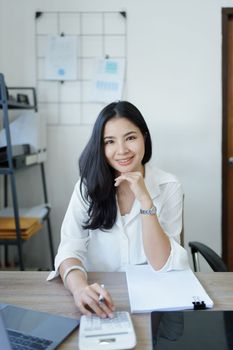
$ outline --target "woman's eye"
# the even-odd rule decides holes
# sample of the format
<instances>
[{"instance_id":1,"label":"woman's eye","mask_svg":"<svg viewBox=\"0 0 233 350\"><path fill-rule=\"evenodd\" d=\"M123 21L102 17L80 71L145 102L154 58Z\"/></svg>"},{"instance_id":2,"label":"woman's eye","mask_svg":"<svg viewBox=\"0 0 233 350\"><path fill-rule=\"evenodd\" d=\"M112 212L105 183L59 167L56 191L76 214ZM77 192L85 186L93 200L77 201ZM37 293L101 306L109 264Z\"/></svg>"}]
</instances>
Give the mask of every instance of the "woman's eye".
<instances>
[{"instance_id":1,"label":"woman's eye","mask_svg":"<svg viewBox=\"0 0 233 350\"><path fill-rule=\"evenodd\" d=\"M135 140L137 138L134 136L130 136L126 139L130 141L132 140Z\"/></svg>"},{"instance_id":2,"label":"woman's eye","mask_svg":"<svg viewBox=\"0 0 233 350\"><path fill-rule=\"evenodd\" d=\"M104 143L106 145L114 143L113 142L113 140L106 140Z\"/></svg>"}]
</instances>

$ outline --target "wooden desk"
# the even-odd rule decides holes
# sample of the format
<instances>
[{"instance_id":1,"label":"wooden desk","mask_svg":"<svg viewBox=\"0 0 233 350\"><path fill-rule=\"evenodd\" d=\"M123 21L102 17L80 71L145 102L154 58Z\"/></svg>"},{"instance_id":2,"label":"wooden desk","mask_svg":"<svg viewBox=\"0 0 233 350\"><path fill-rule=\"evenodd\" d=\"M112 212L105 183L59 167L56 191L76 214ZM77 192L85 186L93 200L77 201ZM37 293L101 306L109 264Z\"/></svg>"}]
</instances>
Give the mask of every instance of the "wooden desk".
<instances>
[{"instance_id":1,"label":"wooden desk","mask_svg":"<svg viewBox=\"0 0 233 350\"><path fill-rule=\"evenodd\" d=\"M55 314L67 316L75 318L81 316L74 304L72 296L62 285L60 278L50 282L46 282L47 272L33 272L15 271L13 272L0 272L0 303L9 303ZM213 310L233 310L233 272L225 273L198 273L197 276L208 293L214 302L214 306ZM92 282L104 283L107 289L111 292L116 305L117 309L130 311L125 273L89 273L89 281ZM137 345L135 349L140 350L152 350L150 331L150 314L137 314L132 316L137 336ZM58 349L74 350L78 350L78 333L76 330Z\"/></svg>"}]
</instances>

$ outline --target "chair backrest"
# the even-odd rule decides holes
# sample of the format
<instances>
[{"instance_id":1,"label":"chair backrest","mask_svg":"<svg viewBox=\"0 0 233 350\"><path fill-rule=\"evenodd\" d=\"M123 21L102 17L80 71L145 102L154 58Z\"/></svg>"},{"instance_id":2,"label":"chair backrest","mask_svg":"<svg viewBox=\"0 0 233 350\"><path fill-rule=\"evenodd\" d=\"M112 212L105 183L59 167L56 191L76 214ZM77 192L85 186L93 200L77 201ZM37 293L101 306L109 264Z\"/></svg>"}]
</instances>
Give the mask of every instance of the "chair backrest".
<instances>
[{"instance_id":1,"label":"chair backrest","mask_svg":"<svg viewBox=\"0 0 233 350\"><path fill-rule=\"evenodd\" d=\"M219 255L209 247L202 243L198 242L194 241L196 242L189 242L189 245L191 249L191 251L193 262L194 270L195 272L200 271L200 267L198 257L198 253L200 253L205 259L211 268L216 272L225 272L229 270Z\"/></svg>"}]
</instances>

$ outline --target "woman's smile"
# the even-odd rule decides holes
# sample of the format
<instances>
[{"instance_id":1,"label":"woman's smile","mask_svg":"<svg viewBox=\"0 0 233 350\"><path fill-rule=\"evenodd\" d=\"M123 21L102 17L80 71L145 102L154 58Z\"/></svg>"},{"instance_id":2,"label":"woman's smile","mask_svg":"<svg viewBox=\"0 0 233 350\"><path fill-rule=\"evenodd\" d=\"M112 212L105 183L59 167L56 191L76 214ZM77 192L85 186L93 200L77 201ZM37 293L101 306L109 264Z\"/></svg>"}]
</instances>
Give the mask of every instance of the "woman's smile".
<instances>
[{"instance_id":1,"label":"woman's smile","mask_svg":"<svg viewBox=\"0 0 233 350\"><path fill-rule=\"evenodd\" d=\"M133 158L133 155L132 157L124 159L120 159L116 161L120 164L119 165L125 166L128 165L132 162Z\"/></svg>"}]
</instances>

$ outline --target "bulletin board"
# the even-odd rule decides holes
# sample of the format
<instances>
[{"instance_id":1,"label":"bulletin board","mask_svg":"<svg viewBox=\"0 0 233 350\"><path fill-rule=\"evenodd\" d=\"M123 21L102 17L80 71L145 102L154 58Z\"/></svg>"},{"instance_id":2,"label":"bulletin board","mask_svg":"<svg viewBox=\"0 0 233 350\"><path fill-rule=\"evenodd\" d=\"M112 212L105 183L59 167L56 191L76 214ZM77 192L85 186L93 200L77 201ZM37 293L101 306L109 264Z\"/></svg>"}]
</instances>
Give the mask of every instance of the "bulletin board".
<instances>
[{"instance_id":1,"label":"bulletin board","mask_svg":"<svg viewBox=\"0 0 233 350\"><path fill-rule=\"evenodd\" d=\"M46 117L48 125L75 125L92 124L96 118L100 110L107 103L99 102L94 102L90 100L90 86L92 82L94 65L96 58L104 58L121 59L125 60L125 67L127 64L127 20L126 12L36 12L35 16L36 70L36 84L38 99L38 105L40 113ZM77 40L77 79L69 81L50 81L45 78L45 54L47 38L52 35L57 35L74 36ZM124 99L126 92L126 79L124 79Z\"/></svg>"}]
</instances>

